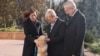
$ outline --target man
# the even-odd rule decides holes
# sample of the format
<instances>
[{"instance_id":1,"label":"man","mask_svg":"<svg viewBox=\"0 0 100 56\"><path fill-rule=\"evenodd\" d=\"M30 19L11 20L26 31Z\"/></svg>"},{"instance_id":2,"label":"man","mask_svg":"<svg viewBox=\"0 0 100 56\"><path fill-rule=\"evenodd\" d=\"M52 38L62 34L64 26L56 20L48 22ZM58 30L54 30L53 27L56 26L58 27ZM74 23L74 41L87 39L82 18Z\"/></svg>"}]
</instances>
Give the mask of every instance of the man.
<instances>
[{"instance_id":1,"label":"man","mask_svg":"<svg viewBox=\"0 0 100 56\"><path fill-rule=\"evenodd\" d=\"M67 26L66 32L65 36L66 34L65 39L65 45L64 49L65 53L65 56L83 56L83 49L85 48L82 48L84 39L85 31L85 18L83 14L77 9L76 4L72 1L69 0L65 2L64 5L64 10L67 15L70 16L70 19Z\"/></svg>"},{"instance_id":2,"label":"man","mask_svg":"<svg viewBox=\"0 0 100 56\"><path fill-rule=\"evenodd\" d=\"M49 37L50 39L50 41L48 43L48 56L64 56L63 52L64 54L64 39L66 27L66 25L62 20L58 18L54 10L53 9L49 9L47 11L46 10L45 19L49 24L47 28L48 39Z\"/></svg>"}]
</instances>

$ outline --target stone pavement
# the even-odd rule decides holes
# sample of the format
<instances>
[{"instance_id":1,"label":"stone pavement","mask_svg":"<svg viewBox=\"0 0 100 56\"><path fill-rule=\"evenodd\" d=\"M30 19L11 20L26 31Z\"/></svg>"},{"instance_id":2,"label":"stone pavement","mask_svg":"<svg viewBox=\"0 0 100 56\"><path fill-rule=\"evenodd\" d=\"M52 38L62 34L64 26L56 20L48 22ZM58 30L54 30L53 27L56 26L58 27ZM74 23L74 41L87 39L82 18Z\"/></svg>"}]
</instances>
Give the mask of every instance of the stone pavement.
<instances>
[{"instance_id":1,"label":"stone pavement","mask_svg":"<svg viewBox=\"0 0 100 56\"><path fill-rule=\"evenodd\" d=\"M0 56L22 56L23 44L24 41L22 40L0 40ZM92 53L87 50L85 50L85 55L88 56L100 56L100 55L97 55Z\"/></svg>"},{"instance_id":2,"label":"stone pavement","mask_svg":"<svg viewBox=\"0 0 100 56\"><path fill-rule=\"evenodd\" d=\"M100 55L89 52L87 49L84 49L85 53L85 56L100 56Z\"/></svg>"},{"instance_id":3,"label":"stone pavement","mask_svg":"<svg viewBox=\"0 0 100 56\"><path fill-rule=\"evenodd\" d=\"M23 44L23 40L0 40L0 56L22 56Z\"/></svg>"}]
</instances>

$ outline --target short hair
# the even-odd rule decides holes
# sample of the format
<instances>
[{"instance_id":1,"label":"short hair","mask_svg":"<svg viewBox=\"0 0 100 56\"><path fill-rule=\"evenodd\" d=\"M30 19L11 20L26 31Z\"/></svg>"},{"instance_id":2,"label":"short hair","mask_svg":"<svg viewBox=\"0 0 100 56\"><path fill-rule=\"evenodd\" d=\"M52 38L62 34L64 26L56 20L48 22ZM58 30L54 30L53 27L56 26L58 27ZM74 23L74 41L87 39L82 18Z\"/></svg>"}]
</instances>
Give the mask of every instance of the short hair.
<instances>
[{"instance_id":1,"label":"short hair","mask_svg":"<svg viewBox=\"0 0 100 56\"><path fill-rule=\"evenodd\" d=\"M45 18L46 18L54 16L56 17L57 16L56 12L52 9L47 9L47 10L45 14Z\"/></svg>"},{"instance_id":2,"label":"short hair","mask_svg":"<svg viewBox=\"0 0 100 56\"><path fill-rule=\"evenodd\" d=\"M72 7L76 9L77 9L75 2L71 0L69 0L67 1L62 5Z\"/></svg>"}]
</instances>

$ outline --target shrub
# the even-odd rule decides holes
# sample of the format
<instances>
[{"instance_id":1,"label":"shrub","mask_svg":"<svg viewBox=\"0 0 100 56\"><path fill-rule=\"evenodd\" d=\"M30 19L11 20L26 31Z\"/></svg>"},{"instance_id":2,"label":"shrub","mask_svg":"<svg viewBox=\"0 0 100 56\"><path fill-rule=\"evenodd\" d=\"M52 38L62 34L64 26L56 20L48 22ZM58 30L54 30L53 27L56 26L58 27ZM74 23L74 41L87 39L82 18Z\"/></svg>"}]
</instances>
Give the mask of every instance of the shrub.
<instances>
[{"instance_id":1,"label":"shrub","mask_svg":"<svg viewBox=\"0 0 100 56\"><path fill-rule=\"evenodd\" d=\"M24 30L22 29L17 29L14 27L9 27L7 28L0 28L0 31L3 32L22 32Z\"/></svg>"},{"instance_id":2,"label":"shrub","mask_svg":"<svg viewBox=\"0 0 100 56\"><path fill-rule=\"evenodd\" d=\"M88 48L92 45L90 44L85 42L84 45L85 48Z\"/></svg>"},{"instance_id":3,"label":"shrub","mask_svg":"<svg viewBox=\"0 0 100 56\"><path fill-rule=\"evenodd\" d=\"M98 46L89 46L89 48L91 52L100 54L100 47Z\"/></svg>"},{"instance_id":4,"label":"shrub","mask_svg":"<svg viewBox=\"0 0 100 56\"><path fill-rule=\"evenodd\" d=\"M85 42L88 43L93 43L95 40L94 35L93 37L92 33L88 32L86 32L85 38Z\"/></svg>"}]
</instances>

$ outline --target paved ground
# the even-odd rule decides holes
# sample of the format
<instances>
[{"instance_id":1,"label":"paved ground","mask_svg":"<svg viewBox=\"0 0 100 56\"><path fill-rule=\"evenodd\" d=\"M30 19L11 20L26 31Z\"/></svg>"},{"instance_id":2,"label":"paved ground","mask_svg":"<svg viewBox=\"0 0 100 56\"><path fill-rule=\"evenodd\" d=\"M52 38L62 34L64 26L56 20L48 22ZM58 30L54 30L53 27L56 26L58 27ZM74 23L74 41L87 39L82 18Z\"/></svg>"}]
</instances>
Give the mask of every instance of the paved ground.
<instances>
[{"instance_id":1,"label":"paved ground","mask_svg":"<svg viewBox=\"0 0 100 56\"><path fill-rule=\"evenodd\" d=\"M90 52L86 49L85 50L85 56L100 56L100 55L95 54Z\"/></svg>"},{"instance_id":2,"label":"paved ground","mask_svg":"<svg viewBox=\"0 0 100 56\"><path fill-rule=\"evenodd\" d=\"M21 40L0 40L0 56L22 56L23 43L23 41Z\"/></svg>"},{"instance_id":3,"label":"paved ground","mask_svg":"<svg viewBox=\"0 0 100 56\"><path fill-rule=\"evenodd\" d=\"M0 56L22 56L23 44L23 40L0 40ZM87 50L85 50L85 55L88 56L100 56L100 55L97 55L92 53Z\"/></svg>"}]
</instances>

